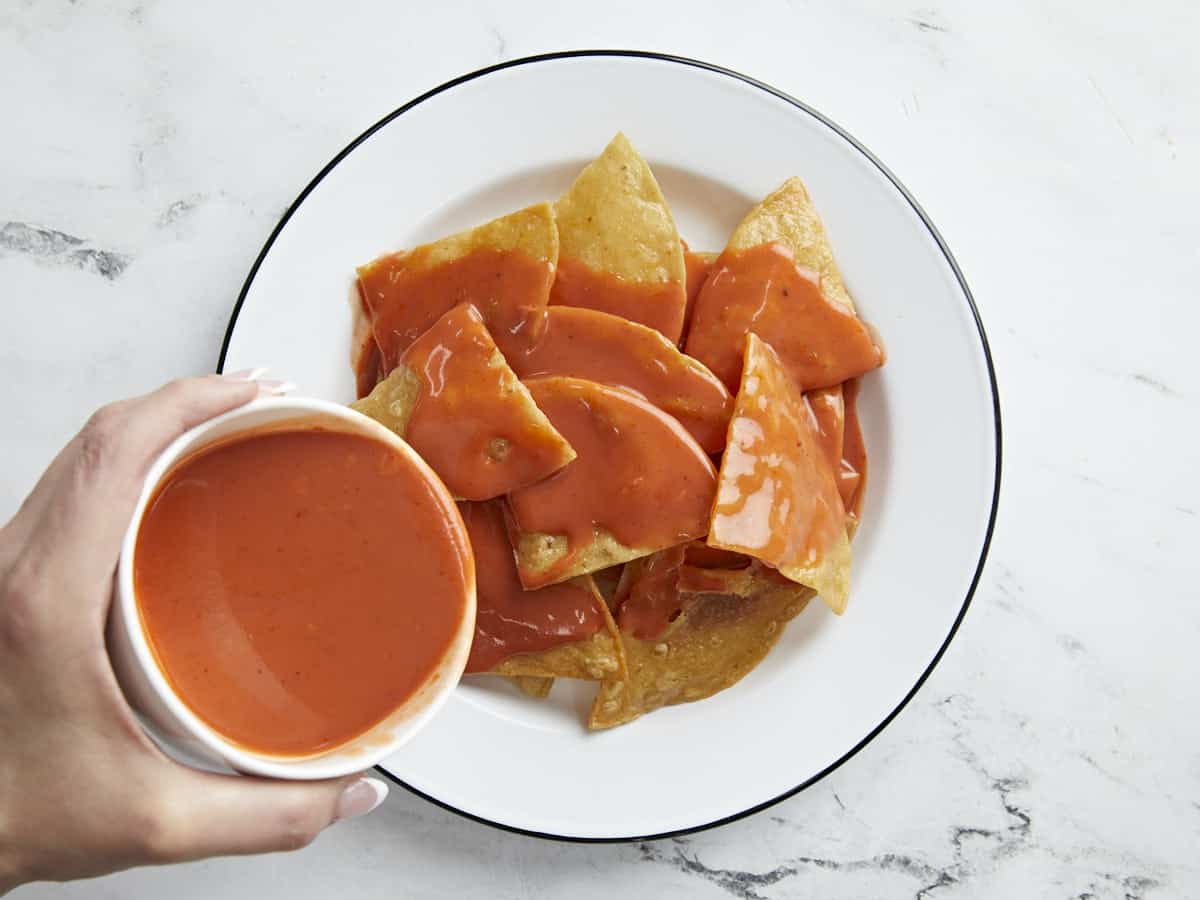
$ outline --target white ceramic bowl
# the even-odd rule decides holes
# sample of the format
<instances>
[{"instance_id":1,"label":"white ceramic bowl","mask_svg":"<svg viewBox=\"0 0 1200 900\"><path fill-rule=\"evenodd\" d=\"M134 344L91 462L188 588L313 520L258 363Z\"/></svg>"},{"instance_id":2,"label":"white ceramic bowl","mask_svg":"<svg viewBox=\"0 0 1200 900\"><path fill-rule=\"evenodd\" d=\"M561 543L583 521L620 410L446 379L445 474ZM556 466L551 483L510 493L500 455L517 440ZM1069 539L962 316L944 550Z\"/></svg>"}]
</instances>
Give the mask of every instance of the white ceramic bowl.
<instances>
[{"instance_id":1,"label":"white ceramic bowl","mask_svg":"<svg viewBox=\"0 0 1200 900\"><path fill-rule=\"evenodd\" d=\"M842 618L814 603L788 627L768 657L738 684L708 700L666 708L621 728L591 734L581 725L595 686L562 678L546 700L530 701L503 678L468 678L422 737L380 767L417 793L475 819L534 834L586 840L619 840L666 836L744 816L801 790L849 760L892 720L930 674L962 619L980 574L996 511L1000 457L999 406L986 343L963 278L932 223L889 171L842 130L806 106L748 78L703 63L642 53L600 51L557 54L515 61L458 78L401 107L356 139L314 178L279 223L248 277L222 349L225 369L266 365L332 400L354 396L349 306L339 300L353 287L354 267L384 251L418 244L560 194L620 128L653 166L683 238L696 250L719 250L746 212L790 175L803 177L827 229L839 265L863 318L876 327L888 346L888 363L864 378L859 408L871 465L862 524L856 536L850 605Z\"/></svg>"},{"instance_id":2,"label":"white ceramic bowl","mask_svg":"<svg viewBox=\"0 0 1200 900\"><path fill-rule=\"evenodd\" d=\"M339 777L371 767L404 745L431 719L453 691L465 667L475 629L475 582L473 560L468 559L468 592L466 613L440 662L414 694L383 721L347 743L313 757L293 758L254 753L231 743L200 719L176 694L156 662L142 627L134 590L134 555L138 532L146 508L160 482L177 462L194 451L235 434L288 422L360 434L389 445L405 457L434 484L448 514L462 524L450 494L430 468L403 440L377 422L336 403L304 398L260 399L193 428L171 444L151 466L123 543L117 574L116 594L109 618L108 643L113 667L123 691L150 734L186 759L250 774L288 779L319 779Z\"/></svg>"}]
</instances>

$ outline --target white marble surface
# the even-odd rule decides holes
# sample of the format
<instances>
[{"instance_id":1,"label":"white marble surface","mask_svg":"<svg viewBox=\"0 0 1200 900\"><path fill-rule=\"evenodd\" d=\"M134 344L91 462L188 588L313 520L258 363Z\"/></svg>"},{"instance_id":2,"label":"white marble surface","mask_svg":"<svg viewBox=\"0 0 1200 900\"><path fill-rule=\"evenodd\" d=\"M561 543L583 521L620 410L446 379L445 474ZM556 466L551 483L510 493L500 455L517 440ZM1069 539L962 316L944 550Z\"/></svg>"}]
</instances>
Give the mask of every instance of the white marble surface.
<instances>
[{"instance_id":1,"label":"white marble surface","mask_svg":"<svg viewBox=\"0 0 1200 900\"><path fill-rule=\"evenodd\" d=\"M972 285L996 353L1006 424L1004 495L990 563L963 629L920 695L872 745L818 786L747 821L688 838L633 846L567 846L513 836L461 820L398 790L374 816L333 828L303 853L127 873L87 884L22 888L18 898L398 897L575 898L979 897L1150 898L1200 895L1200 606L1197 599L1200 478L1196 471L1200 378L1190 357L1200 311L1200 16L1191 0L1106 3L768 2L592 5L458 2L440 4L0 0L0 401L3 405L0 517L10 513L50 456L96 405L181 373L211 369L237 288L264 238L297 191L350 138L391 108L452 76L499 60L568 47L628 46L694 55L744 71L808 101L857 135L905 181L943 231Z\"/></svg>"}]
</instances>

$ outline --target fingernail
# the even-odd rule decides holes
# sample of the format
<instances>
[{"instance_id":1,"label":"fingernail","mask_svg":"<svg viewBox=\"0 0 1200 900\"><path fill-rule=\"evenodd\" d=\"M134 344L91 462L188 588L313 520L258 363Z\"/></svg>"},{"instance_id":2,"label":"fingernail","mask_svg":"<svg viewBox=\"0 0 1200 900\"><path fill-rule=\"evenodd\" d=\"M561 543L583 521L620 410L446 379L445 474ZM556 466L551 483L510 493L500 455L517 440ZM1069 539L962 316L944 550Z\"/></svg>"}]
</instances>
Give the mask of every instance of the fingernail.
<instances>
[{"instance_id":1,"label":"fingernail","mask_svg":"<svg viewBox=\"0 0 1200 900\"><path fill-rule=\"evenodd\" d=\"M368 777L359 779L345 789L338 800L335 813L335 821L346 820L368 814L380 805L388 794L388 786L383 780Z\"/></svg>"},{"instance_id":2,"label":"fingernail","mask_svg":"<svg viewBox=\"0 0 1200 900\"><path fill-rule=\"evenodd\" d=\"M281 396L295 390L296 386L293 382L287 381L257 378L259 396Z\"/></svg>"},{"instance_id":3,"label":"fingernail","mask_svg":"<svg viewBox=\"0 0 1200 900\"><path fill-rule=\"evenodd\" d=\"M265 367L254 367L240 370L232 373L224 373L224 377L231 380L244 381L255 381L260 379L269 370Z\"/></svg>"}]
</instances>

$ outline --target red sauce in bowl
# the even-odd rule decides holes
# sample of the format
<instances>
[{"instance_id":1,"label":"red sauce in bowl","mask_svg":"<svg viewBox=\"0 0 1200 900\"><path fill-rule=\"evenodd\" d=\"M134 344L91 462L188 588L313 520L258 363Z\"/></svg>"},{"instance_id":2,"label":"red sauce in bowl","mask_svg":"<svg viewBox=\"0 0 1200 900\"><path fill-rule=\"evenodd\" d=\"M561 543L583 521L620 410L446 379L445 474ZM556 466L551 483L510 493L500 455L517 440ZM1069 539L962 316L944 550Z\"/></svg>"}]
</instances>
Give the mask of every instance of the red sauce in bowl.
<instances>
[{"instance_id":1,"label":"red sauce in bowl","mask_svg":"<svg viewBox=\"0 0 1200 900\"><path fill-rule=\"evenodd\" d=\"M473 579L469 544L453 507L426 473L392 446L359 434L310 427L252 432L203 449L184 459L165 477L143 515L134 557L135 594L142 625L159 666L176 694L202 720L229 741L253 753L308 757L347 743L382 721L424 686L445 655L463 619Z\"/></svg>"}]
</instances>

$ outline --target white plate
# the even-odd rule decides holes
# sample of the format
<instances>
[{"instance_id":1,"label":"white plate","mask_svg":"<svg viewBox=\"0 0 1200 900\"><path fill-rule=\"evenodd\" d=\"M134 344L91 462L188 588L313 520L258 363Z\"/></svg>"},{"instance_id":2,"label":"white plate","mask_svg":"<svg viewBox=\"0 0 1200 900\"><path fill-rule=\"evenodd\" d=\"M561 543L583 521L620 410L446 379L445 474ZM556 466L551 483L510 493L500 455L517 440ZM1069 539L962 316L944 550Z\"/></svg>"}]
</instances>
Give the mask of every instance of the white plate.
<instances>
[{"instance_id":1,"label":"white plate","mask_svg":"<svg viewBox=\"0 0 1200 900\"><path fill-rule=\"evenodd\" d=\"M845 761L881 730L929 675L966 610L986 553L999 485L1000 413L985 337L962 276L932 224L891 174L850 136L804 105L743 76L700 63L648 54L584 52L526 59L466 75L411 102L368 130L318 175L283 218L247 279L225 339L221 367L268 366L316 397L351 401L349 291L354 266L383 251L413 245L559 194L617 130L624 130L655 170L684 238L695 248L717 250L747 209L791 174L804 178L826 225L841 268L863 316L879 330L890 352L887 366L866 377L860 404L872 471L855 554L850 608L840 620L815 603L794 621L767 660L734 687L706 701L660 710L630 725L592 735L581 725L588 692L561 680L548 701L527 700L501 679L476 678L464 683L431 726L381 767L398 782L445 807L492 824L545 836L602 841L660 836L728 821L795 793Z\"/></svg>"}]
</instances>

